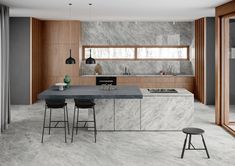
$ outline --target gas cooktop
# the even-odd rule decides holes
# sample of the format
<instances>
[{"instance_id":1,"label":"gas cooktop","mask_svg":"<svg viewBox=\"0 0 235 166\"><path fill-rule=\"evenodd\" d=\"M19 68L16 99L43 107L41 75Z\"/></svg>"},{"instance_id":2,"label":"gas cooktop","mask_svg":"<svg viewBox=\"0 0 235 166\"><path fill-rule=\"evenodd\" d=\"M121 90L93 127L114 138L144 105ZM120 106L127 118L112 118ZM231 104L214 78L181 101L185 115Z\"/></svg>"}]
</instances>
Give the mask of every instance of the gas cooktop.
<instances>
[{"instance_id":1,"label":"gas cooktop","mask_svg":"<svg viewBox=\"0 0 235 166\"><path fill-rule=\"evenodd\" d=\"M154 89L149 89L147 90L151 93L179 93L174 89L167 89L163 88L165 89L161 88L163 89L157 88L152 88Z\"/></svg>"}]
</instances>

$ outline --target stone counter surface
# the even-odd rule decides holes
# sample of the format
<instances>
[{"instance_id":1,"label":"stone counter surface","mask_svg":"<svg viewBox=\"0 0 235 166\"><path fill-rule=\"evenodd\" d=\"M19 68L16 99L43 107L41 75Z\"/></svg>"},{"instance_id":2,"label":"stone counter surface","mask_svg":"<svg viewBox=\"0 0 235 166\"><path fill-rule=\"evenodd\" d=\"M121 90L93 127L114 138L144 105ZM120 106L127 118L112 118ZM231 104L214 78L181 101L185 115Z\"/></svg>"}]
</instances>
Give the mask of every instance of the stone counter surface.
<instances>
[{"instance_id":1,"label":"stone counter surface","mask_svg":"<svg viewBox=\"0 0 235 166\"><path fill-rule=\"evenodd\" d=\"M193 94L187 90L182 88L171 88L169 89L174 89L178 92L176 93L151 93L147 90L149 89L141 89L141 91L144 97L158 97L163 96L168 97L173 96L178 97L176 96L180 97L178 96L185 97L192 97L195 95ZM148 88L151 89L155 89L153 88ZM167 87L166 89L168 89Z\"/></svg>"},{"instance_id":2,"label":"stone counter surface","mask_svg":"<svg viewBox=\"0 0 235 166\"><path fill-rule=\"evenodd\" d=\"M115 89L111 90L104 90L99 86L87 86L83 85L85 86L72 86L68 88L63 91L59 91L57 86L53 86L39 94L38 98L41 99L48 99L53 98L51 99L58 98L64 98L68 99L70 98L89 99L140 99L144 98L140 90L137 86L115 86Z\"/></svg>"}]
</instances>

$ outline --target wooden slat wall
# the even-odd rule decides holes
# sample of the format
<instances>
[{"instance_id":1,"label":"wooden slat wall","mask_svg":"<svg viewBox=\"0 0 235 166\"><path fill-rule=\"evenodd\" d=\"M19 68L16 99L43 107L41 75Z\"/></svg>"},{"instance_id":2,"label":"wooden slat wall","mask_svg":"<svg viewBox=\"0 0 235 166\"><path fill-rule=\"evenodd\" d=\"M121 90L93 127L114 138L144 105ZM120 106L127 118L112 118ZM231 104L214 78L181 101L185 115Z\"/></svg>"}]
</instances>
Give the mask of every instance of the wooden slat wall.
<instances>
[{"instance_id":1,"label":"wooden slat wall","mask_svg":"<svg viewBox=\"0 0 235 166\"><path fill-rule=\"evenodd\" d=\"M81 50L80 45L80 21L55 21L47 20L43 21L42 28L43 39L42 40L43 44L42 47L44 60L43 61L43 89L46 89L57 82L63 82L63 79L66 74L70 75L72 80L72 84L78 84L79 74L79 64L81 56L80 51ZM70 47L72 50L72 57L76 59L76 64L72 65L65 64L65 60L69 57L69 51ZM71 33L70 30L70 25L71 27Z\"/></svg>"},{"instance_id":2,"label":"wooden slat wall","mask_svg":"<svg viewBox=\"0 0 235 166\"><path fill-rule=\"evenodd\" d=\"M195 21L195 96L200 102L205 103L205 85L204 76L205 72L204 71L204 65L205 61L204 60L205 54L204 56L205 48L205 18L201 18L201 19Z\"/></svg>"},{"instance_id":3,"label":"wooden slat wall","mask_svg":"<svg viewBox=\"0 0 235 166\"><path fill-rule=\"evenodd\" d=\"M31 103L35 103L33 102L37 101L37 96L42 90L42 83L43 79L42 72L42 60L43 62L42 52L41 47L42 49L42 39L41 35L42 31L42 24L41 20L35 19L36 18L31 18L31 64Z\"/></svg>"}]
</instances>

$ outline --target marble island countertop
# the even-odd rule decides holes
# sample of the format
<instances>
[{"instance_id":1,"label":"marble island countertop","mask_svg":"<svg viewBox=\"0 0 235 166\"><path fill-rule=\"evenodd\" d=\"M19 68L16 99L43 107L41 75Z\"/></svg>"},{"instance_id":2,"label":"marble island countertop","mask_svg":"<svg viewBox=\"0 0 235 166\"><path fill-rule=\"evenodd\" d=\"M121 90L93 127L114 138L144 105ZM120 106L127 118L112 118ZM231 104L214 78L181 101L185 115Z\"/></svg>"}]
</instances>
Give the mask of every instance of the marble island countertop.
<instances>
[{"instance_id":1,"label":"marble island countertop","mask_svg":"<svg viewBox=\"0 0 235 166\"><path fill-rule=\"evenodd\" d=\"M195 95L193 94L187 90L183 88L168 88L170 89L174 89L178 92L176 93L150 93L148 90L148 89L141 89L141 93L142 93L144 97L153 97L157 96L155 97L161 96L170 97L174 96L176 97L180 96L185 97L189 96L187 97L192 97ZM152 88L148 88L150 89Z\"/></svg>"}]
</instances>

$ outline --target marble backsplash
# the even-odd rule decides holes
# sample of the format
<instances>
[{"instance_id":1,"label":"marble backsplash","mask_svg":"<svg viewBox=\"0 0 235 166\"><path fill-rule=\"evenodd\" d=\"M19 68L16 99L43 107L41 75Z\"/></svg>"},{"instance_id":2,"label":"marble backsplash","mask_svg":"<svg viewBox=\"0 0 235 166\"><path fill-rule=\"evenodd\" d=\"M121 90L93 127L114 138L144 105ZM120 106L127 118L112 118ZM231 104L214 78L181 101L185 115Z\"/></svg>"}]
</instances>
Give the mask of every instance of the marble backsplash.
<instances>
[{"instance_id":1,"label":"marble backsplash","mask_svg":"<svg viewBox=\"0 0 235 166\"><path fill-rule=\"evenodd\" d=\"M82 36L81 44L84 45L189 45L190 47L189 53L189 57L190 61L146 61L148 60L140 61L100 61L96 62L101 65L103 70L103 74L107 75L111 75L115 74L119 75L124 73L125 66L131 74L148 75L157 74L161 71L177 74L193 75L194 61L194 23L192 22L145 22L123 21L115 22L99 21L97 22L93 21L91 22L81 22L81 38ZM80 73L83 75L87 75L94 74L95 65L87 65L82 62L80 69Z\"/></svg>"},{"instance_id":2,"label":"marble backsplash","mask_svg":"<svg viewBox=\"0 0 235 166\"><path fill-rule=\"evenodd\" d=\"M109 22L105 22L99 21L101 22L81 22L81 29L82 45L186 45L193 46L194 30L193 32L194 22L174 22L176 23L168 22Z\"/></svg>"},{"instance_id":3,"label":"marble backsplash","mask_svg":"<svg viewBox=\"0 0 235 166\"><path fill-rule=\"evenodd\" d=\"M161 70L162 71L166 72L167 74L186 75L193 75L193 72L192 65L191 61L186 60L184 61L143 61L130 61L117 60L113 61L97 61L97 63L93 65L87 64L84 63L84 60L81 64L80 69L80 74L83 75L94 75L95 73L94 69L95 69L96 64L100 64L102 68L102 75L122 75L124 72L126 66L128 73L129 71L131 75L154 75L159 74Z\"/></svg>"}]
</instances>

